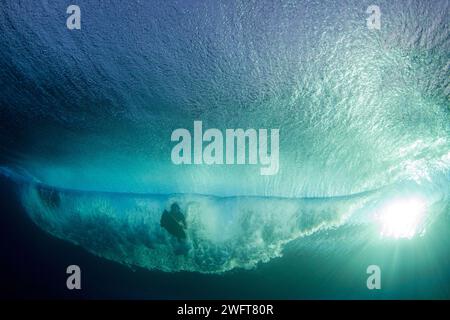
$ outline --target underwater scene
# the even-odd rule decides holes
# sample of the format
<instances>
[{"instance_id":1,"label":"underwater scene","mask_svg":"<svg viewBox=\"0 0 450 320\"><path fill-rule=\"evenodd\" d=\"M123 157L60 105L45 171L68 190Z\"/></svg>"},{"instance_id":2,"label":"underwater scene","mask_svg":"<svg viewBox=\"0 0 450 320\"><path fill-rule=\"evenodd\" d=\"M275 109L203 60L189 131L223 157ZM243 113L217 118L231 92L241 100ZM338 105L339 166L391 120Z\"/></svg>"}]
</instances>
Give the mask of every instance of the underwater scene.
<instances>
[{"instance_id":1,"label":"underwater scene","mask_svg":"<svg viewBox=\"0 0 450 320\"><path fill-rule=\"evenodd\" d=\"M2 297L33 298L158 299L450 299L450 0L341 0L255 0L209 1L193 0L73 1L30 1L2 0L0 11L0 204ZM66 283L70 265L82 271L81 290Z\"/></svg>"}]
</instances>

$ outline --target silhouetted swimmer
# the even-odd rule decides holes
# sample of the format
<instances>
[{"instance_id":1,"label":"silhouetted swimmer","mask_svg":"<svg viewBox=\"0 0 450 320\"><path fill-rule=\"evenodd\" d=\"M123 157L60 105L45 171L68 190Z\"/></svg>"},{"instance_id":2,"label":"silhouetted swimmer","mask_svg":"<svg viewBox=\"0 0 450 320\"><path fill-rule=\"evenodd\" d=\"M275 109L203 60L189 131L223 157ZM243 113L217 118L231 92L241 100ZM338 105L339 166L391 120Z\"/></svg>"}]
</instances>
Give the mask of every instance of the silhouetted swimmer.
<instances>
[{"instance_id":1,"label":"silhouetted swimmer","mask_svg":"<svg viewBox=\"0 0 450 320\"><path fill-rule=\"evenodd\" d=\"M169 212L165 209L161 217L160 223L161 227L165 228L169 233L177 238L177 239L182 240L186 239L186 234L185 230L187 227L186 221L184 216L180 209L179 205L177 203L173 203Z\"/></svg>"}]
</instances>

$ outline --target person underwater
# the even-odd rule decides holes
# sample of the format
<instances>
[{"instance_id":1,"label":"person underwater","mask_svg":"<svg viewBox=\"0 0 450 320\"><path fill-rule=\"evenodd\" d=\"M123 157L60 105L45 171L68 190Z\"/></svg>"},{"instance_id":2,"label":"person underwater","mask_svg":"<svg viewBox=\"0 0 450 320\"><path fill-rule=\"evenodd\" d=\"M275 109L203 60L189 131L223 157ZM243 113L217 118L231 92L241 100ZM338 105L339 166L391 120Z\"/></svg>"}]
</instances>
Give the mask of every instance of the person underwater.
<instances>
[{"instance_id":1,"label":"person underwater","mask_svg":"<svg viewBox=\"0 0 450 320\"><path fill-rule=\"evenodd\" d=\"M186 231L187 226L186 222L185 217L181 211L179 206L176 202L171 205L170 211L164 210L164 211L161 217L160 224L163 228L167 230L170 234L174 236L179 240L185 240L187 236L186 235Z\"/></svg>"}]
</instances>

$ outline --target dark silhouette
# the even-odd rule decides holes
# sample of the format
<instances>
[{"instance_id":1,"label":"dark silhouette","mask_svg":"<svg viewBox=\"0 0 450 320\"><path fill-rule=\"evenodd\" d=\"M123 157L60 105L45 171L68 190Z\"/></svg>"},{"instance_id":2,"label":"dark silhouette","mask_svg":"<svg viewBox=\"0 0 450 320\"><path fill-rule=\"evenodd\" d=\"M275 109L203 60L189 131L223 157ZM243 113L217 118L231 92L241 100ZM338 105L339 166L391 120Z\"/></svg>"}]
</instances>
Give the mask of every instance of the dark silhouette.
<instances>
[{"instance_id":1,"label":"dark silhouette","mask_svg":"<svg viewBox=\"0 0 450 320\"><path fill-rule=\"evenodd\" d=\"M179 206L176 202L171 205L170 213L165 209L162 215L160 222L161 227L165 228L170 234L174 236L180 240L186 239L186 234L185 230L187 227L185 218L183 214L180 210Z\"/></svg>"}]
</instances>

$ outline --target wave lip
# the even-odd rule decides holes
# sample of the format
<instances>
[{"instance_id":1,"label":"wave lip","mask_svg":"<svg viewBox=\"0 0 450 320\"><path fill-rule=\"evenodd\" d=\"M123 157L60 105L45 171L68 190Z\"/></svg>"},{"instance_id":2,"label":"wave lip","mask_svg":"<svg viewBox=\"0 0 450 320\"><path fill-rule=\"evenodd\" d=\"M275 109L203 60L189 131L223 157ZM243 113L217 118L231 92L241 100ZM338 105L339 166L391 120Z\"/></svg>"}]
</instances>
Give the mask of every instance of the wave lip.
<instances>
[{"instance_id":1,"label":"wave lip","mask_svg":"<svg viewBox=\"0 0 450 320\"><path fill-rule=\"evenodd\" d=\"M336 228L348 221L352 214L363 207L373 197L372 193L347 197L323 199L298 199L259 197L224 197L182 194L164 195L147 195L89 192L62 190L38 184L22 185L21 193L23 203L32 220L44 230L57 237L80 245L96 255L125 264L166 271L192 271L206 273L219 273L238 268L251 269L261 262L266 262L282 255L284 245L295 239L307 236L317 232ZM160 225L161 214L175 203L178 205L185 216L187 226L186 230L187 240L178 239Z\"/></svg>"}]
</instances>

